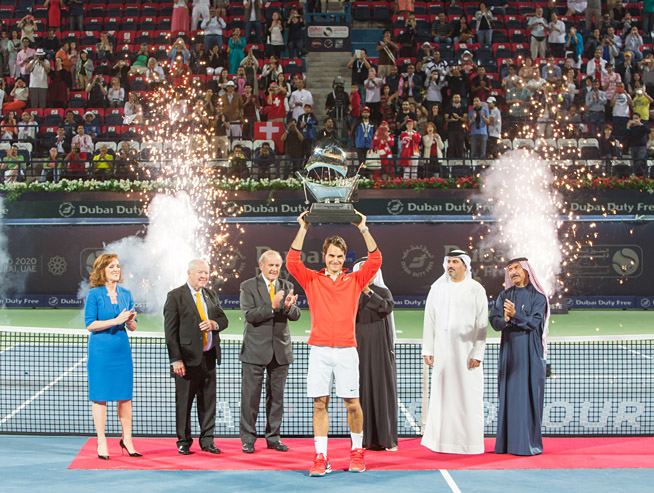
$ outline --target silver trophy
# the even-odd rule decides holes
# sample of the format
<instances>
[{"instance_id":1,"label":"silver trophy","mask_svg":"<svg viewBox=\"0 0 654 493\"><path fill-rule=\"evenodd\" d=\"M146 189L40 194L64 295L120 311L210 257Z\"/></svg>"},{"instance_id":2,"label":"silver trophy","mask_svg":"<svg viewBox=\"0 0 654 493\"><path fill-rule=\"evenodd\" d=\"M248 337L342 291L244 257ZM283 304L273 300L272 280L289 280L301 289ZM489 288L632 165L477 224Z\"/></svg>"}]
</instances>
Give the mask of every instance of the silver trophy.
<instances>
[{"instance_id":1,"label":"silver trophy","mask_svg":"<svg viewBox=\"0 0 654 493\"><path fill-rule=\"evenodd\" d=\"M310 212L304 219L310 223L359 223L361 217L357 215L351 202L357 191L357 187L360 176L358 172L353 176L347 177L348 168L345 163L346 157L345 153L339 146L332 144L316 147L305 166L304 173L296 172L297 176L303 182L306 202L308 203L307 189L317 202L311 205Z\"/></svg>"}]
</instances>

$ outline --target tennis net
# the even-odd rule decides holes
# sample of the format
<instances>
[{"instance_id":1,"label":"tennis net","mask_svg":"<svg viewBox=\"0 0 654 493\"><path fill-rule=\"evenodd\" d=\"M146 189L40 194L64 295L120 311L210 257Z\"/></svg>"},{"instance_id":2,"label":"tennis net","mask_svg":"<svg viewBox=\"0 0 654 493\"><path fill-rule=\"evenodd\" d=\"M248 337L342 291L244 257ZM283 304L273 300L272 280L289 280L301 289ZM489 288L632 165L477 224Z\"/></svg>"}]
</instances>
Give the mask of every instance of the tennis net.
<instances>
[{"instance_id":1,"label":"tennis net","mask_svg":"<svg viewBox=\"0 0 654 493\"><path fill-rule=\"evenodd\" d=\"M549 358L552 374L546 381L543 433L547 435L654 435L654 337L634 337L625 338L552 338L549 342ZM86 365L88 332L82 330L0 327L0 434L32 434L93 435L94 430L87 388ZM133 434L140 436L175 436L175 397L174 382L170 375L165 341L162 334L135 333L130 335L134 367ZM423 398L423 365L420 341L399 341L396 346L398 401L398 431L401 436L419 436ZM241 368L239 360L240 338L233 337L222 340L222 365L218 368L216 434L220 436L238 436L240 402ZM285 414L281 430L283 436L312 436L313 403L306 395L306 377L309 349L304 340L293 341L295 361L290 367L285 396ZM496 431L498 339L490 339L487 344L484 366L485 433L492 436ZM344 407L333 394L330 409L330 435L348 435L347 416ZM111 405L107 417L107 434L120 434L120 424ZM265 419L260 419L258 424L263 435ZM266 416L263 401L259 415ZM193 433L198 434L197 424L193 423Z\"/></svg>"}]
</instances>

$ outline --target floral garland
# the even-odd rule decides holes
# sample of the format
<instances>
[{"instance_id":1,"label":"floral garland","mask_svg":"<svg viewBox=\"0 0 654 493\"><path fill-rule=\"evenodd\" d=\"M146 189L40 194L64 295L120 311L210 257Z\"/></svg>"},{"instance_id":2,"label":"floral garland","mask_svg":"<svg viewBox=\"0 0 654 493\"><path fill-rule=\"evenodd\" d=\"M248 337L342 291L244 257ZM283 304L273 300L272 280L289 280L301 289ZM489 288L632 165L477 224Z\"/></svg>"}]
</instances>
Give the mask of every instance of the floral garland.
<instances>
[{"instance_id":1,"label":"floral garland","mask_svg":"<svg viewBox=\"0 0 654 493\"><path fill-rule=\"evenodd\" d=\"M15 182L0 185L0 192L9 201L17 200L25 192L91 192L95 191L114 192L160 192L177 188L173 180L136 181L111 179L106 181L92 180L71 180L63 179L57 183L47 182ZM481 178L465 177L463 178L435 178L410 180L399 178L388 180L377 180L363 179L359 181L359 189L387 190L394 189L412 189L418 191L429 189L478 189L482 183ZM654 194L654 180L634 177L626 178L610 177L612 178L585 178L560 180L555 183L555 187L561 190L605 190L619 189L639 190ZM279 179L244 180L234 179L211 180L211 185L218 189L232 191L257 191L302 190L302 182L294 177L285 180Z\"/></svg>"}]
</instances>

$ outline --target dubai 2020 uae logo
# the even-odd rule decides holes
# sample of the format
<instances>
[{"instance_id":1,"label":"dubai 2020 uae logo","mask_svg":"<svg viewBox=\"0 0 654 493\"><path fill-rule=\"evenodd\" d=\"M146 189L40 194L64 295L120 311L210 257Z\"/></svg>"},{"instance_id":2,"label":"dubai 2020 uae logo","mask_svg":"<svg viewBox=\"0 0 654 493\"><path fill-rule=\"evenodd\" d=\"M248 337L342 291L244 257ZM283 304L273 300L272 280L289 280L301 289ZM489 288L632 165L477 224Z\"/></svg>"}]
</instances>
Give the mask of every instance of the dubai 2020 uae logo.
<instances>
[{"instance_id":1,"label":"dubai 2020 uae logo","mask_svg":"<svg viewBox=\"0 0 654 493\"><path fill-rule=\"evenodd\" d=\"M626 277L632 275L638 270L640 263L639 257L636 251L630 248L622 248L614 253L612 260L613 269L618 274Z\"/></svg>"},{"instance_id":2,"label":"dubai 2020 uae logo","mask_svg":"<svg viewBox=\"0 0 654 493\"><path fill-rule=\"evenodd\" d=\"M404 208L404 204L398 199L391 199L387 204L387 210L389 214L394 215L398 215L402 213Z\"/></svg>"},{"instance_id":3,"label":"dubai 2020 uae logo","mask_svg":"<svg viewBox=\"0 0 654 493\"><path fill-rule=\"evenodd\" d=\"M233 278L239 278L246 267L246 258L237 247L230 246L228 251L222 254L221 266L217 280L221 284Z\"/></svg>"},{"instance_id":4,"label":"dubai 2020 uae logo","mask_svg":"<svg viewBox=\"0 0 654 493\"><path fill-rule=\"evenodd\" d=\"M55 276L61 276L66 272L67 268L67 262L63 257L59 256L52 256L48 261L47 266L48 264L48 269L51 274Z\"/></svg>"},{"instance_id":5,"label":"dubai 2020 uae logo","mask_svg":"<svg viewBox=\"0 0 654 493\"><path fill-rule=\"evenodd\" d=\"M411 245L408 249L403 252L401 263L401 266L405 273L413 277L419 278L424 276L432 270L434 265L434 258L433 256L425 245L419 244L421 245Z\"/></svg>"}]
</instances>

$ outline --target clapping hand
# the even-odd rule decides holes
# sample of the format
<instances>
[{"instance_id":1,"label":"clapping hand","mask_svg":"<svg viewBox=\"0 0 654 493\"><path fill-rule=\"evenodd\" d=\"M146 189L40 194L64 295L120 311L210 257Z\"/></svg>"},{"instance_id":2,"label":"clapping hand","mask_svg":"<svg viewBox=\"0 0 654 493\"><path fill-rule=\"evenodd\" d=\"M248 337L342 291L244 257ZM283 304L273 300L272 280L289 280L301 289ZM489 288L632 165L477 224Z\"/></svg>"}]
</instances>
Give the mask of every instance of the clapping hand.
<instances>
[{"instance_id":1,"label":"clapping hand","mask_svg":"<svg viewBox=\"0 0 654 493\"><path fill-rule=\"evenodd\" d=\"M509 300L505 300L504 305L504 317L506 322L507 322L516 314L515 305Z\"/></svg>"},{"instance_id":2,"label":"clapping hand","mask_svg":"<svg viewBox=\"0 0 654 493\"><path fill-rule=\"evenodd\" d=\"M280 305L285 296L285 291L281 290L277 292L276 293L272 301L272 306L273 310L276 310Z\"/></svg>"},{"instance_id":3,"label":"clapping hand","mask_svg":"<svg viewBox=\"0 0 654 493\"><path fill-rule=\"evenodd\" d=\"M116 325L119 325L132 320L135 316L135 313L133 309L127 310L128 309L123 309L119 315L114 319L116 321Z\"/></svg>"},{"instance_id":4,"label":"clapping hand","mask_svg":"<svg viewBox=\"0 0 654 493\"><path fill-rule=\"evenodd\" d=\"M284 306L286 310L290 309L290 307L296 303L298 296L296 293L294 296L294 291L295 290L291 289L286 297L284 302Z\"/></svg>"}]
</instances>

